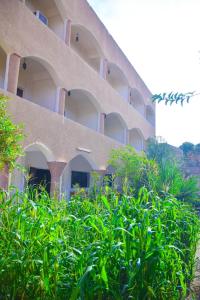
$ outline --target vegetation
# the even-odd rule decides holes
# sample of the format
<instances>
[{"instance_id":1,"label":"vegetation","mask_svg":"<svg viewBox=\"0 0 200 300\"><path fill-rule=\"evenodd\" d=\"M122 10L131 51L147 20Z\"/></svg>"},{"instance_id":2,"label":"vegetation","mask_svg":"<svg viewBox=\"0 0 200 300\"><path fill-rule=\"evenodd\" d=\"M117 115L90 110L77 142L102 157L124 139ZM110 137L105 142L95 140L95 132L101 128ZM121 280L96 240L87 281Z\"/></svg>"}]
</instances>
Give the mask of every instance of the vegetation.
<instances>
[{"instance_id":1,"label":"vegetation","mask_svg":"<svg viewBox=\"0 0 200 300\"><path fill-rule=\"evenodd\" d=\"M150 139L148 143L147 150L147 157L156 161L158 166L158 175L154 179L154 190L160 195L165 194L171 194L175 197L180 200L189 202L194 204L199 203L199 189L197 180L195 177L185 178L182 169L182 165L183 161L179 154L178 156L171 146L166 143L159 143L154 139Z\"/></svg>"},{"instance_id":2,"label":"vegetation","mask_svg":"<svg viewBox=\"0 0 200 300\"><path fill-rule=\"evenodd\" d=\"M16 194L6 201L1 193L0 212L0 298L5 299L68 299L72 300L81 299L91 300L96 299L132 299L136 300L155 299L168 299L173 300L184 299L188 291L189 284L193 276L194 260L199 230L199 221L191 207L169 196L161 198L143 188L136 198L126 194L122 195L106 186L103 193L99 192L96 197L91 199L78 195L68 201L52 201L44 192L35 202L30 197L30 193Z\"/></svg>"},{"instance_id":3,"label":"vegetation","mask_svg":"<svg viewBox=\"0 0 200 300\"><path fill-rule=\"evenodd\" d=\"M14 124L10 118L10 117L7 112L7 104L8 98L2 95L0 95L0 169L1 169L6 165L11 169L15 166L16 160L23 153L21 144L19 143L23 140L22 127L23 126L16 125Z\"/></svg>"},{"instance_id":4,"label":"vegetation","mask_svg":"<svg viewBox=\"0 0 200 300\"><path fill-rule=\"evenodd\" d=\"M193 145L195 144L188 142L184 142L180 147L180 148L183 152L183 153L186 157L189 154L200 154L200 144Z\"/></svg>"},{"instance_id":5,"label":"vegetation","mask_svg":"<svg viewBox=\"0 0 200 300\"><path fill-rule=\"evenodd\" d=\"M166 106L168 104L172 105L174 103L181 103L182 106L185 102L189 103L190 99L195 96L199 95L199 93L191 92L185 93L181 93L175 92L177 93L171 92L169 93L164 93L154 94L152 97L152 102L156 102L160 103L161 102L165 102Z\"/></svg>"}]
</instances>

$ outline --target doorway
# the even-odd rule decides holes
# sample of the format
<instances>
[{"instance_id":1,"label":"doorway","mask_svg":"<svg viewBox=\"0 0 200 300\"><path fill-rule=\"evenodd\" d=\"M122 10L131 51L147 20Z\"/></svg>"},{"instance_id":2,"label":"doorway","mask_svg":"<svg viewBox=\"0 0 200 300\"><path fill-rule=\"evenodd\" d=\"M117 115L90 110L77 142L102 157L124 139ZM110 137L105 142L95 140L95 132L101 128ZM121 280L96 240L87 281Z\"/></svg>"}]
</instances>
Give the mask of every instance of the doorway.
<instances>
[{"instance_id":1,"label":"doorway","mask_svg":"<svg viewBox=\"0 0 200 300\"><path fill-rule=\"evenodd\" d=\"M41 192L44 188L49 195L50 195L51 177L50 171L45 169L40 169L32 167L30 167L29 174L30 178L28 182L28 187L30 187L32 189L37 189L38 192Z\"/></svg>"}]
</instances>

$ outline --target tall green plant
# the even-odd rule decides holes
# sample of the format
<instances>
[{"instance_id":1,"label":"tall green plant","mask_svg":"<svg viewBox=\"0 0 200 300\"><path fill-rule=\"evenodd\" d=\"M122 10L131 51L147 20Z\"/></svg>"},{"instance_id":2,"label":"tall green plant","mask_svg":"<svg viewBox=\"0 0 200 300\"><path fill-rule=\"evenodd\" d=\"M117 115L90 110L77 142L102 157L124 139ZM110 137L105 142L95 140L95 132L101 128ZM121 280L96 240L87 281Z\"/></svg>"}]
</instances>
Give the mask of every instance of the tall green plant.
<instances>
[{"instance_id":1,"label":"tall green plant","mask_svg":"<svg viewBox=\"0 0 200 300\"><path fill-rule=\"evenodd\" d=\"M2 169L6 164L11 170L15 165L16 161L18 157L22 155L23 153L22 147L20 143L23 139L22 127L23 126L14 124L11 119L7 112L7 106L8 98L3 95L0 95L0 169Z\"/></svg>"},{"instance_id":2,"label":"tall green plant","mask_svg":"<svg viewBox=\"0 0 200 300\"><path fill-rule=\"evenodd\" d=\"M124 183L133 191L137 193L140 188L144 186L150 189L153 183L152 178L157 175L157 166L153 160L149 160L144 153L138 154L132 146L128 145L128 146L112 150L110 155L109 164L114 169L115 179L122 187Z\"/></svg>"}]
</instances>

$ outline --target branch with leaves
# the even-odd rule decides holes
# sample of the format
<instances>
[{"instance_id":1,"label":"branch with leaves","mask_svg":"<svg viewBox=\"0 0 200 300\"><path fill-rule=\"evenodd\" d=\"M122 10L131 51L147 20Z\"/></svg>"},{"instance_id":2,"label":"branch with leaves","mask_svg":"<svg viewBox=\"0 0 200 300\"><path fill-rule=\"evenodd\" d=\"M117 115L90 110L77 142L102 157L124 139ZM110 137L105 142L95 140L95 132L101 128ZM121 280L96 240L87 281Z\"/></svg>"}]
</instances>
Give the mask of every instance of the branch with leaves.
<instances>
[{"instance_id":1,"label":"branch with leaves","mask_svg":"<svg viewBox=\"0 0 200 300\"><path fill-rule=\"evenodd\" d=\"M161 103L159 102L164 101L166 105L168 104L172 105L174 103L178 104L179 102L182 106L185 102L189 103L190 99L195 96L199 95L200 93L196 93L194 90L194 92L182 93L177 93L179 92L173 93L175 92L166 93L154 94L152 97L152 102L154 102Z\"/></svg>"}]
</instances>

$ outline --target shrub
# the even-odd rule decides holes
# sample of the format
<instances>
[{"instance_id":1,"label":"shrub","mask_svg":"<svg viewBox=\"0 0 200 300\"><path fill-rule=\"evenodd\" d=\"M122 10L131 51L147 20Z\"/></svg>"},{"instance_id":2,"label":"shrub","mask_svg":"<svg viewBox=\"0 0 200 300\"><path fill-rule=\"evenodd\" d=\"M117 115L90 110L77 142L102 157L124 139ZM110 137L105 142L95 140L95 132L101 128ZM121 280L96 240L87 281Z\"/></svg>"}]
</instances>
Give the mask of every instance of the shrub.
<instances>
[{"instance_id":1,"label":"shrub","mask_svg":"<svg viewBox=\"0 0 200 300\"><path fill-rule=\"evenodd\" d=\"M23 126L16 125L14 124L7 113L7 104L8 98L2 95L0 95L0 169L1 169L6 165L11 169L15 166L16 160L23 153L21 144L19 143L23 140L22 127Z\"/></svg>"},{"instance_id":2,"label":"shrub","mask_svg":"<svg viewBox=\"0 0 200 300\"><path fill-rule=\"evenodd\" d=\"M41 194L39 199L34 202L27 193L13 195L11 199L7 201L2 197L0 207L0 295L2 299L43 299L71 300L82 299L90 300L97 299L133 299L138 300L165 299L176 300L185 298L193 274L194 260L199 230L199 221L191 207L171 197L160 198L142 188L137 198L125 195L120 195L113 192L109 202L106 194L98 194L95 199L84 199L76 196L69 202L63 201L59 202L53 201L45 194Z\"/></svg>"}]
</instances>

